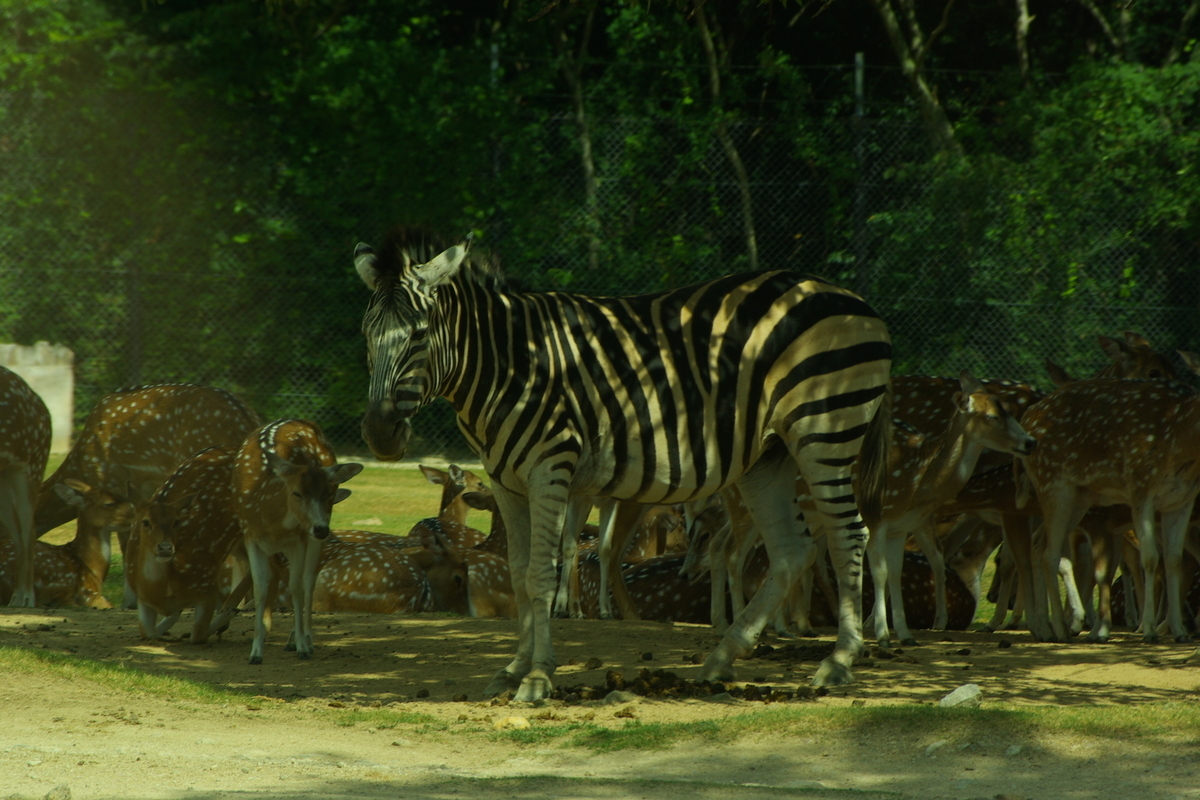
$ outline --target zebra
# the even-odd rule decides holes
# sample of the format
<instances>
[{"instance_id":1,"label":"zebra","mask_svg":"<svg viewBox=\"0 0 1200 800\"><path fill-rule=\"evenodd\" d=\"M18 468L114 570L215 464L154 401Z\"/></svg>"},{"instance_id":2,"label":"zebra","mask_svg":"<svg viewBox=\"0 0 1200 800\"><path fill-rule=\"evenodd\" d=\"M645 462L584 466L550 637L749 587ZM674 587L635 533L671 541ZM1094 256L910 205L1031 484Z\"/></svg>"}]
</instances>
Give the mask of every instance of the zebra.
<instances>
[{"instance_id":1,"label":"zebra","mask_svg":"<svg viewBox=\"0 0 1200 800\"><path fill-rule=\"evenodd\" d=\"M817 277L782 270L734 275L674 290L623 298L512 290L486 257L468 256L469 240L445 248L424 234L401 228L390 233L379 254L362 242L355 247L355 268L372 293L363 321L370 373L368 406L362 422L362 436L378 459L402 458L411 435L410 418L438 396L454 406L459 428L485 468L509 534L509 556L518 608L519 643L513 661L495 674L485 693L490 696L513 690L518 701L534 701L550 695L555 662L549 622L556 581L555 554L569 509L595 496L666 505L703 498L736 481L767 546L771 575L702 666L701 680L732 680L734 659L746 656L812 550L811 534L795 503L795 478L803 475L815 495L817 518L807 521L829 533L841 593L838 643L812 679L817 686L847 683L861 647L861 569L869 521L879 518L891 422L891 344L886 325L862 298ZM860 450L859 478L851 473Z\"/></svg>"}]
</instances>

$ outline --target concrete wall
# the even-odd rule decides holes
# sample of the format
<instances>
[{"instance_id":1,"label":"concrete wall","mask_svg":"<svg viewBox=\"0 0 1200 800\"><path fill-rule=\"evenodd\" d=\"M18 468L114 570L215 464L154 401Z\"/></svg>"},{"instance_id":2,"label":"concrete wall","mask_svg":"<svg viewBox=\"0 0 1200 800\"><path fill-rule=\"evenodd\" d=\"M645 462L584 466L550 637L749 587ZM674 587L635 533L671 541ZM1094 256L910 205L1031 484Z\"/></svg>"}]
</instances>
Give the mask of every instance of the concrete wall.
<instances>
[{"instance_id":1,"label":"concrete wall","mask_svg":"<svg viewBox=\"0 0 1200 800\"><path fill-rule=\"evenodd\" d=\"M18 374L42 398L51 414L52 422L51 453L69 452L73 422L74 390L73 367L73 352L64 346L52 345L46 342L39 342L32 346L24 346L12 344L0 344L0 364Z\"/></svg>"}]
</instances>

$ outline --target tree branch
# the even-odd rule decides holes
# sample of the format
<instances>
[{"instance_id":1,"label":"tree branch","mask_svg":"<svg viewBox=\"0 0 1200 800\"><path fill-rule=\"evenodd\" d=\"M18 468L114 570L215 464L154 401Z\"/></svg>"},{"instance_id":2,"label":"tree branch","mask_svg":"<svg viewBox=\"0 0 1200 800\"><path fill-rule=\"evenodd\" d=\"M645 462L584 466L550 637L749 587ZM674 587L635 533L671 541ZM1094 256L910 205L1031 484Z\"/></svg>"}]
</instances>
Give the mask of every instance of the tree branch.
<instances>
[{"instance_id":1,"label":"tree branch","mask_svg":"<svg viewBox=\"0 0 1200 800\"><path fill-rule=\"evenodd\" d=\"M1184 11L1179 30L1163 63L1163 67L1171 66L1179 59L1185 42L1188 30L1200 10L1200 0L1193 0L1189 7Z\"/></svg>"},{"instance_id":2,"label":"tree branch","mask_svg":"<svg viewBox=\"0 0 1200 800\"><path fill-rule=\"evenodd\" d=\"M1028 85L1030 64L1027 40L1030 21L1028 6L1028 0L1016 0L1017 14L1015 39L1018 53L1018 61L1022 82Z\"/></svg>"},{"instance_id":3,"label":"tree branch","mask_svg":"<svg viewBox=\"0 0 1200 800\"><path fill-rule=\"evenodd\" d=\"M1091 13L1098 23L1119 57L1124 61L1125 55L1125 49L1123 43L1117 36L1106 18L1092 0L1077 0L1081 5Z\"/></svg>"},{"instance_id":4,"label":"tree branch","mask_svg":"<svg viewBox=\"0 0 1200 800\"><path fill-rule=\"evenodd\" d=\"M948 24L950 11L957 0L949 0L944 8L942 17L940 23L930 34L920 48L915 60L917 69L921 69L925 59L935 42L945 30Z\"/></svg>"}]
</instances>

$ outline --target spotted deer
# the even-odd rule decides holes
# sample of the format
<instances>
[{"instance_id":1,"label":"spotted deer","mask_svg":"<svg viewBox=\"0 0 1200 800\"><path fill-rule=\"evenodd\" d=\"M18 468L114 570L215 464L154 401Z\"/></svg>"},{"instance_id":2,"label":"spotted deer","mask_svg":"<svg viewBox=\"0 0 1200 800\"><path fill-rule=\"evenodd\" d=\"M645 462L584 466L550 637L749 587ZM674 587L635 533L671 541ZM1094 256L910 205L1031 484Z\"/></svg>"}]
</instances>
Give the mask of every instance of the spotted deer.
<instances>
[{"instance_id":1,"label":"spotted deer","mask_svg":"<svg viewBox=\"0 0 1200 800\"><path fill-rule=\"evenodd\" d=\"M475 547L457 551L468 569L469 615L476 617L517 617L517 603L507 556L508 548L507 530L498 505L491 491L464 492L462 498L473 508L490 512L492 520L490 532L486 540Z\"/></svg>"},{"instance_id":2,"label":"spotted deer","mask_svg":"<svg viewBox=\"0 0 1200 800\"><path fill-rule=\"evenodd\" d=\"M58 489L68 502L80 505L83 509L78 517L74 539L56 546L39 540L35 545L35 604L44 607L81 606L96 608L112 608L112 603L103 596L103 585L110 567L111 535L116 530L128 530L131 519L131 508L128 503L105 492L74 480L68 480L68 484L59 484ZM6 540L0 540L0 561L5 567L0 573L0 602L8 602L13 590L12 545Z\"/></svg>"},{"instance_id":3,"label":"spotted deer","mask_svg":"<svg viewBox=\"0 0 1200 800\"><path fill-rule=\"evenodd\" d=\"M201 451L183 461L150 498L144 498L135 486L129 489L135 512L127 547L126 574L136 596L141 637L148 639L163 637L188 607L196 609L190 639L193 644L204 643L214 631L224 626L234 611L225 607L214 625L214 614L224 606L219 576L225 561L241 547L241 530L233 512L233 476L238 447L234 445L218 445Z\"/></svg>"},{"instance_id":4,"label":"spotted deer","mask_svg":"<svg viewBox=\"0 0 1200 800\"><path fill-rule=\"evenodd\" d=\"M4 367L0 367L0 533L11 541L14 567L14 586L9 604L18 607L33 607L35 603L35 544L38 534L35 524L35 509L41 480L46 468L51 440L51 418L45 404L20 376Z\"/></svg>"},{"instance_id":5,"label":"spotted deer","mask_svg":"<svg viewBox=\"0 0 1200 800\"><path fill-rule=\"evenodd\" d=\"M289 563L290 589L294 612L294 625L287 647L295 649L300 658L310 658L313 652L312 603L322 545L329 536L332 506L350 496L350 491L340 486L363 470L360 463L338 464L331 446L316 424L302 420L279 419L249 433L238 452L233 477L233 509L242 531L254 586L255 608L255 634L248 663L261 665L266 638L271 625L271 610L266 588L270 581L270 556L281 552Z\"/></svg>"},{"instance_id":6,"label":"spotted deer","mask_svg":"<svg viewBox=\"0 0 1200 800\"><path fill-rule=\"evenodd\" d=\"M425 611L447 611L462 614L468 613L468 579L466 566L453 550L436 543L404 547L401 543L412 540L375 532L333 531L321 551L318 573L313 593L313 610L317 612L410 613Z\"/></svg>"},{"instance_id":7,"label":"spotted deer","mask_svg":"<svg viewBox=\"0 0 1200 800\"><path fill-rule=\"evenodd\" d=\"M73 519L85 508L65 501L53 488L71 478L125 500L130 482L145 497L151 496L161 483L188 457L210 446L241 443L249 431L261 424L255 412L233 394L221 389L190 384L160 384L122 389L104 396L88 415L80 435L54 474L41 484L34 515L39 535ZM126 585L124 607L133 607L136 603L131 587ZM118 530L118 539L122 552L126 551L127 530Z\"/></svg>"},{"instance_id":8,"label":"spotted deer","mask_svg":"<svg viewBox=\"0 0 1200 800\"><path fill-rule=\"evenodd\" d=\"M442 485L443 489L438 516L421 520L413 526L407 536L422 539L431 534L444 535L455 548L461 549L474 547L487 538L487 534L467 525L467 519L471 507L463 500L462 493L470 491L488 491L482 480L472 473L452 464L444 471L420 465L421 471L431 483Z\"/></svg>"},{"instance_id":9,"label":"spotted deer","mask_svg":"<svg viewBox=\"0 0 1200 800\"><path fill-rule=\"evenodd\" d=\"M916 644L904 616L900 575L906 538L912 534L929 561L933 571L938 599L934 627L943 630L947 623L944 579L945 563L933 532L940 508L955 497L970 478L985 448L1012 456L1026 456L1035 451L1035 438L1027 433L996 397L987 392L983 384L965 371L960 376L961 392L954 396L950 421L939 436L926 436L896 427L890 451L882 517L868 544L875 594L873 618L876 638L883 647L890 645L886 610L890 599L895 630L903 645Z\"/></svg>"},{"instance_id":10,"label":"spotted deer","mask_svg":"<svg viewBox=\"0 0 1200 800\"><path fill-rule=\"evenodd\" d=\"M1153 586L1160 559L1166 574L1168 628L1177 641L1191 641L1183 625L1180 576L1184 538L1200 484L1200 461L1195 457L1200 444L1200 397L1159 381L1091 380L1069 384L1028 409L1022 424L1045 445L1013 470L1020 504L1034 492L1041 507L1045 542L1035 602L1048 605L1053 638L1065 640L1068 632L1058 592L1044 590L1053 583L1067 535L1077 527L1092 506L1129 505L1141 548L1141 560L1148 588ZM1145 591L1140 629L1146 642L1158 641L1156 592ZM1089 637L1102 642L1109 635L1102 620ZM1200 368L1200 357L1180 352L1191 369ZM1032 621L1034 608L1026 607Z\"/></svg>"}]
</instances>

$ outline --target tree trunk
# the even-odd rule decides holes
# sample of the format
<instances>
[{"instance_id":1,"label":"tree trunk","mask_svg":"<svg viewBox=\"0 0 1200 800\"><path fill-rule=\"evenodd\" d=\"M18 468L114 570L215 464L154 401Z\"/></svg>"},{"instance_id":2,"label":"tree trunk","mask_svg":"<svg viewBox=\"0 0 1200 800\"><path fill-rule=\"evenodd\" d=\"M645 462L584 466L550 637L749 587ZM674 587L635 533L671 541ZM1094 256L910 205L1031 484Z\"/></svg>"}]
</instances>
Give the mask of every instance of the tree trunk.
<instances>
[{"instance_id":1,"label":"tree trunk","mask_svg":"<svg viewBox=\"0 0 1200 800\"><path fill-rule=\"evenodd\" d=\"M964 155L961 146L957 141L952 127L934 92L929 88L923 76L922 63L933 41L933 37L926 41L919 28L910 0L905 5L905 17L912 36L911 46L905 36L890 0L870 0L880 16L901 66L902 72L908 81L912 95L916 101L931 140L938 150L960 158Z\"/></svg>"},{"instance_id":2,"label":"tree trunk","mask_svg":"<svg viewBox=\"0 0 1200 800\"><path fill-rule=\"evenodd\" d=\"M753 212L752 196L748 175L738 150L728 129L721 107L720 70L715 48L702 3L697 3L695 10L697 26L705 52L709 75L710 89L716 116L716 135L734 171L741 198L743 223L750 270L758 270L758 251Z\"/></svg>"},{"instance_id":3,"label":"tree trunk","mask_svg":"<svg viewBox=\"0 0 1200 800\"><path fill-rule=\"evenodd\" d=\"M1028 0L1016 0L1017 14L1015 39L1018 55L1019 68L1023 84L1028 86L1030 66L1027 38L1030 22L1028 7Z\"/></svg>"},{"instance_id":4,"label":"tree trunk","mask_svg":"<svg viewBox=\"0 0 1200 800\"><path fill-rule=\"evenodd\" d=\"M571 93L580 151L581 164L584 181L589 270L598 271L601 245L598 200L598 188L589 123L583 89L582 72L593 25L596 8L593 4L588 10L577 56L573 53L568 41L563 13L556 16L558 23L555 32L555 46L559 53L561 68Z\"/></svg>"}]
</instances>

